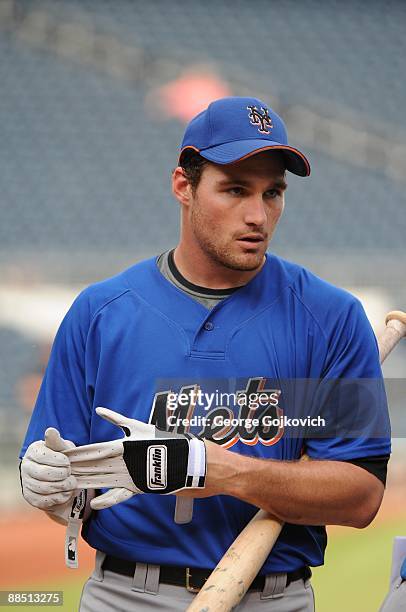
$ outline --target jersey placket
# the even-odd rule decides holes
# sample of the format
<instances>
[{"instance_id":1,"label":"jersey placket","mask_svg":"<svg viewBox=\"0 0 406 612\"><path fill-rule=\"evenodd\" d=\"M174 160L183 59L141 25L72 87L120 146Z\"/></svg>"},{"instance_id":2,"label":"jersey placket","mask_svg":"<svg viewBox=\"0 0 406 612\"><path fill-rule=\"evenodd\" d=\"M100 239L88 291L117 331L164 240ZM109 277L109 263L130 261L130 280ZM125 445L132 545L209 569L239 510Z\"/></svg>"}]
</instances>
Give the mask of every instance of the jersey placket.
<instances>
[{"instance_id":1,"label":"jersey placket","mask_svg":"<svg viewBox=\"0 0 406 612\"><path fill-rule=\"evenodd\" d=\"M228 334L229 336L229 326L227 325L226 316L224 311L227 305L226 302L229 298L218 304L210 311L209 311L197 330L192 342L190 356L191 358L217 360L224 360Z\"/></svg>"}]
</instances>

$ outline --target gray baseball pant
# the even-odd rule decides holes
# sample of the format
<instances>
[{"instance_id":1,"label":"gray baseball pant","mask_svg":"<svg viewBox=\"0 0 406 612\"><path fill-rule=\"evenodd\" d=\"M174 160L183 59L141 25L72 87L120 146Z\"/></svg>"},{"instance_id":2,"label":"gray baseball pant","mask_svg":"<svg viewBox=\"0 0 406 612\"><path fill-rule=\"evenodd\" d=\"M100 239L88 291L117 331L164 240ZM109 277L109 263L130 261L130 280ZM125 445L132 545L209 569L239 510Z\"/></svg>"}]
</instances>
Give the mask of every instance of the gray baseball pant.
<instances>
[{"instance_id":1,"label":"gray baseball pant","mask_svg":"<svg viewBox=\"0 0 406 612\"><path fill-rule=\"evenodd\" d=\"M109 571L103 571L102 566L105 557L104 553L97 551L95 570L84 586L80 603L80 612L128 612L134 610L138 612L184 612L196 596L184 587L159 583L159 566L138 563L133 577L128 577ZM267 577L263 591L248 591L243 600L235 609L239 612L314 612L314 593L309 579L305 582L301 579L291 583L286 587L286 574L277 575L271 575Z\"/></svg>"},{"instance_id":2,"label":"gray baseball pant","mask_svg":"<svg viewBox=\"0 0 406 612\"><path fill-rule=\"evenodd\" d=\"M406 581L399 578L393 586L389 592L382 605L379 612L404 612L406 609Z\"/></svg>"}]
</instances>

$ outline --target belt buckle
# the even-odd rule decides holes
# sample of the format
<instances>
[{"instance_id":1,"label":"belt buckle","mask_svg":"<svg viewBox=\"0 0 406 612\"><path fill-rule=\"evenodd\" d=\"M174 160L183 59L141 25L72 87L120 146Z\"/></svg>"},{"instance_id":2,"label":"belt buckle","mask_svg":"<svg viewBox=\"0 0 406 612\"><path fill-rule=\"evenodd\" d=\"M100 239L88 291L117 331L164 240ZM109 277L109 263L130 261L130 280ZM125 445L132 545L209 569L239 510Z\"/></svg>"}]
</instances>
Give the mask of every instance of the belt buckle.
<instances>
[{"instance_id":1,"label":"belt buckle","mask_svg":"<svg viewBox=\"0 0 406 612\"><path fill-rule=\"evenodd\" d=\"M192 593L197 593L200 591L200 587L196 587L192 585L190 581L191 579L191 572L189 567L186 567L186 581L185 585L187 590L188 591Z\"/></svg>"}]
</instances>

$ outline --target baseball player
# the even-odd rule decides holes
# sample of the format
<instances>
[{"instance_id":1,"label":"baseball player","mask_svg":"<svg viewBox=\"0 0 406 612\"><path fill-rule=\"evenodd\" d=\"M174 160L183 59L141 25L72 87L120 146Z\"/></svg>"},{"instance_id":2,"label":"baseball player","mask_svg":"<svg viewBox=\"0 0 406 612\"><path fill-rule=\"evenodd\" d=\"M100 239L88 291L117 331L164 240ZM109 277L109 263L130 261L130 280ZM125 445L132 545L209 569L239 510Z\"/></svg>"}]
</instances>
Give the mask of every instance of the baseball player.
<instances>
[{"instance_id":1,"label":"baseball player","mask_svg":"<svg viewBox=\"0 0 406 612\"><path fill-rule=\"evenodd\" d=\"M315 610L309 567L322 565L326 542L325 524L337 524L363 528L371 522L381 504L390 449L385 393L359 393L345 396L344 416L362 418L361 434L345 436L337 420L324 436L321 423L291 430L287 418L297 413L298 404L326 415L339 414L342 406L329 388L319 391L325 382L353 379L381 381L377 343L361 305L352 295L319 279L306 269L266 252L283 211L287 171L303 177L310 175L310 165L303 153L289 145L284 121L265 103L255 98L231 97L215 101L186 127L178 165L172 175L172 188L181 210L180 243L168 252L139 263L111 279L92 285L80 294L65 317L55 339L47 369L20 455L23 495L27 501L65 524L71 515L84 517L82 536L97 551L95 571L82 589L81 612L121 610L185 610L221 557L259 507L286 522L279 539L238 609L286 612ZM305 395L285 381L317 381ZM379 412L385 436L367 429ZM79 489L89 494L77 504ZM310 461L298 461L305 451Z\"/></svg>"},{"instance_id":2,"label":"baseball player","mask_svg":"<svg viewBox=\"0 0 406 612\"><path fill-rule=\"evenodd\" d=\"M396 536L393 543L392 558L392 562L389 591L386 596L379 611L380 612L402 612L406 607L406 536Z\"/></svg>"}]
</instances>

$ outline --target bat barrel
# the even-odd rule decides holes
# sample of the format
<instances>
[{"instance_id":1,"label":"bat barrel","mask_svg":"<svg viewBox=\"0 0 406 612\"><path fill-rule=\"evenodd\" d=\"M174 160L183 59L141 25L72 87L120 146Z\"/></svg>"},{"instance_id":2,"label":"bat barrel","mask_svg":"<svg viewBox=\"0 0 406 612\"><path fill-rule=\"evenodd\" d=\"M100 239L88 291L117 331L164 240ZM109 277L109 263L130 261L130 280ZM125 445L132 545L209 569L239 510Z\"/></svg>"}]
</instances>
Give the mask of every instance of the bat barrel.
<instances>
[{"instance_id":1,"label":"bat barrel","mask_svg":"<svg viewBox=\"0 0 406 612\"><path fill-rule=\"evenodd\" d=\"M221 565L217 566L189 607L187 612L227 612L233 609L242 599L267 558L283 527L283 523L271 517L265 511L260 510L247 525L239 535L221 560ZM246 566L246 559L250 559L250 564Z\"/></svg>"}]
</instances>

